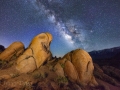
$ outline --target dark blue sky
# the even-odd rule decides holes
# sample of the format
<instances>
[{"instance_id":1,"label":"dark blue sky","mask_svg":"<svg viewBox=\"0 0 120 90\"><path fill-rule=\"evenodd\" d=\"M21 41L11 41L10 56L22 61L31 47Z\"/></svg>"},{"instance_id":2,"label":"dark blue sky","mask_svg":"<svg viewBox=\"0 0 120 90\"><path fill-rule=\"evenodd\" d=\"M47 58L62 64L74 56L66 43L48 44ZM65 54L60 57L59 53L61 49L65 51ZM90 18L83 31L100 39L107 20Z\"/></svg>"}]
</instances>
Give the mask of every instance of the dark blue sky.
<instances>
[{"instance_id":1,"label":"dark blue sky","mask_svg":"<svg viewBox=\"0 0 120 90\"><path fill-rule=\"evenodd\" d=\"M38 34L44 32L50 32L53 36L53 40L51 44L51 50L53 54L54 55L61 56L70 51L77 48L80 48L84 49L88 51L97 50L114 47L119 46L120 46L120 0L0 0L0 44L6 46L4 47L8 47L12 42L16 41L20 41L24 43L24 44L26 48L29 44L32 38Z\"/></svg>"}]
</instances>

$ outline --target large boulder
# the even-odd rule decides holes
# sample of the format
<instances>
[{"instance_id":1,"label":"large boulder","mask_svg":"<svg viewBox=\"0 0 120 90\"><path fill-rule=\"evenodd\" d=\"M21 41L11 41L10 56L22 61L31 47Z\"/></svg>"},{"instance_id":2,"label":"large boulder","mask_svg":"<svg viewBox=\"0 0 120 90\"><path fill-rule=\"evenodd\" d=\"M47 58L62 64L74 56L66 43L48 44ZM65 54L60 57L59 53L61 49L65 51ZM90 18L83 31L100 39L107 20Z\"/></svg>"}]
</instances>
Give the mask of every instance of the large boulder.
<instances>
[{"instance_id":1,"label":"large boulder","mask_svg":"<svg viewBox=\"0 0 120 90\"><path fill-rule=\"evenodd\" d=\"M0 60L10 61L11 60L14 58L15 59L24 52L24 46L22 42L15 42L13 43L0 54Z\"/></svg>"},{"instance_id":2,"label":"large boulder","mask_svg":"<svg viewBox=\"0 0 120 90\"><path fill-rule=\"evenodd\" d=\"M91 85L92 86L96 86L98 85L93 75L94 66L93 65L92 59L89 54L85 51L81 49L77 49L75 50L70 52L63 57L63 61L66 60L65 64L64 71L68 77L71 82L75 82L80 85L83 86Z\"/></svg>"},{"instance_id":3,"label":"large boulder","mask_svg":"<svg viewBox=\"0 0 120 90\"><path fill-rule=\"evenodd\" d=\"M52 35L49 33L42 33L34 37L29 46L23 54L24 55L22 55L17 59L17 63L16 68L19 72L24 73L32 72L36 69L40 67L42 64L48 60L50 60L52 57L52 55L50 51L50 44L52 40Z\"/></svg>"}]
</instances>

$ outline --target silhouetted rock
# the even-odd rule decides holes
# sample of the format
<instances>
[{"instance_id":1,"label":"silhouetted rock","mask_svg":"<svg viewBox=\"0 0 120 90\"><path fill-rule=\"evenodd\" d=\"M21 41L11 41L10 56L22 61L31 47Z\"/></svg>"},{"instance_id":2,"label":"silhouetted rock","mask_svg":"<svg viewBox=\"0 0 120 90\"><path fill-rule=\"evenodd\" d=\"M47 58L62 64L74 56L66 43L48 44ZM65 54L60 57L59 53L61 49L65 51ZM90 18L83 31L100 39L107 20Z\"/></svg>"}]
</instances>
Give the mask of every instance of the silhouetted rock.
<instances>
[{"instance_id":1,"label":"silhouetted rock","mask_svg":"<svg viewBox=\"0 0 120 90\"><path fill-rule=\"evenodd\" d=\"M0 53L4 51L5 49L6 48L2 45L0 45Z\"/></svg>"}]
</instances>

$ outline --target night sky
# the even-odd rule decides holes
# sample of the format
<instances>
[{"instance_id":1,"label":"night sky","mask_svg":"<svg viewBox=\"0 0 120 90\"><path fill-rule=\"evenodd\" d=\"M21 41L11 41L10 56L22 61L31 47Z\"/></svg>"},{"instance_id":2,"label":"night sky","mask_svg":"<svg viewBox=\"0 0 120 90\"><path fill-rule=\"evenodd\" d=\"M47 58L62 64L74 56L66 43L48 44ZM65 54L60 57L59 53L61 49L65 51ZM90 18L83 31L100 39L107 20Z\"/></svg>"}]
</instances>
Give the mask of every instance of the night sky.
<instances>
[{"instance_id":1,"label":"night sky","mask_svg":"<svg viewBox=\"0 0 120 90\"><path fill-rule=\"evenodd\" d=\"M0 0L0 44L6 46L4 47L8 47L12 42L16 41L20 41L24 43L25 47L27 47L31 41L32 38L40 33L45 32L50 32L53 36L53 40L50 47L53 54L53 56L62 56L68 52L74 49L79 48L85 49L87 51L97 50L114 47L119 46L120 46L120 0Z\"/></svg>"}]
</instances>

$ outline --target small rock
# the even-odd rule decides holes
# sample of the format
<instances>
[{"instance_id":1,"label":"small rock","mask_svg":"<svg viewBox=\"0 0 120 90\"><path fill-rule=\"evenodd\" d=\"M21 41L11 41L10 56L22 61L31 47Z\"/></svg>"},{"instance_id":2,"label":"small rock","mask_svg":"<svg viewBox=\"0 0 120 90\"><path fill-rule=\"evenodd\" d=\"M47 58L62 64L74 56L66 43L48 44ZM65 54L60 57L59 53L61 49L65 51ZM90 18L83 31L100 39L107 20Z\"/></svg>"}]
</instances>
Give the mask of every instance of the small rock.
<instances>
[{"instance_id":1,"label":"small rock","mask_svg":"<svg viewBox=\"0 0 120 90\"><path fill-rule=\"evenodd\" d=\"M57 76L66 77L64 75L64 71L62 67L58 62L54 67L55 73L56 71Z\"/></svg>"}]
</instances>

